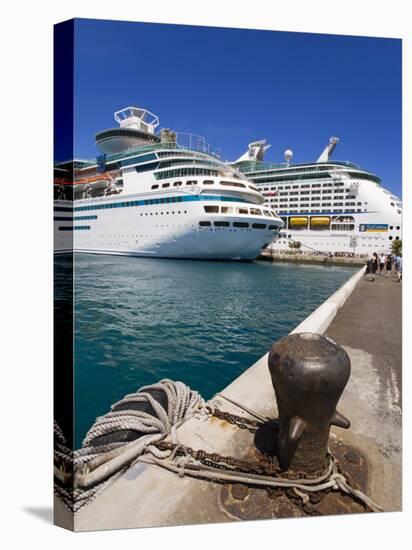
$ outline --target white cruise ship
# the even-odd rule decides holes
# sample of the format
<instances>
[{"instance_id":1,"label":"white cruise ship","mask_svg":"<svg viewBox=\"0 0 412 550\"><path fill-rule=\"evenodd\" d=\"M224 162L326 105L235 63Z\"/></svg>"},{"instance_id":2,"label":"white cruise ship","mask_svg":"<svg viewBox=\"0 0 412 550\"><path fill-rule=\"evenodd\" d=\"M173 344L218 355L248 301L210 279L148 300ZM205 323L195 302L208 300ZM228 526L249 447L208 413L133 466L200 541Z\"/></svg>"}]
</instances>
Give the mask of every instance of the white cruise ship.
<instances>
[{"instance_id":1,"label":"white cruise ship","mask_svg":"<svg viewBox=\"0 0 412 550\"><path fill-rule=\"evenodd\" d=\"M146 110L135 107L129 107L115 113L115 119L120 126L95 134L96 145L102 154L95 159L60 162L55 165L54 195L55 249L57 253L70 251L105 254L115 254L151 257L236 260L253 260L278 234L282 222L272 208L263 206L264 198L260 191L237 170L221 160L202 137L187 134L183 135L164 129L156 134L159 118Z\"/></svg>"},{"instance_id":2,"label":"white cruise ship","mask_svg":"<svg viewBox=\"0 0 412 550\"><path fill-rule=\"evenodd\" d=\"M269 248L275 251L288 250L300 244L302 251L317 251L321 252L367 254L389 252L393 241L401 239L402 204L399 198L382 186L379 177L350 162L332 161L330 157L339 140L333 136L316 162L305 164L291 164L293 153L289 150L285 151L285 162L277 164L263 161L265 152L270 147L264 139L250 144L247 152L232 164L251 181L253 181L265 197L267 207L276 210L284 222L284 226L277 239L270 244Z\"/></svg>"}]
</instances>

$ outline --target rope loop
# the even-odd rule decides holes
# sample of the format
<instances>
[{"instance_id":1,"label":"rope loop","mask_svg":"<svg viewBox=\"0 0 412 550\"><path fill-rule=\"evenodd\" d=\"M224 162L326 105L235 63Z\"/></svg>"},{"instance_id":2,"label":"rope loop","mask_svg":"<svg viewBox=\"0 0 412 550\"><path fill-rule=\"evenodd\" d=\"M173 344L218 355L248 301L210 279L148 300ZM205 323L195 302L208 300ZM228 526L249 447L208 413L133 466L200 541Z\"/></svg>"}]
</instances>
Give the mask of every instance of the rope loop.
<instances>
[{"instance_id":1,"label":"rope loop","mask_svg":"<svg viewBox=\"0 0 412 550\"><path fill-rule=\"evenodd\" d=\"M157 383L142 387L137 392L127 395L113 405L108 413L97 418L94 424L87 433L80 449L73 451L67 448L64 434L55 421L54 425L55 453L55 494L75 513L97 496L108 483L118 476L148 448L153 456L160 460L168 457L172 451L160 451L155 445L153 439L157 434L165 436L171 433L173 441L177 442L176 428L185 420L197 414L201 414L206 405L200 394L181 382L164 379ZM126 430L134 431L145 436L135 441L115 441L104 444L97 443L99 437ZM153 415L136 409L116 410L119 406L130 405L134 403L148 403L154 411ZM60 469L75 470L74 485L66 486L58 481L65 478L59 474ZM167 399L167 410L150 394L154 390L162 391ZM76 485L76 477L87 485L87 479L93 477L93 485L89 488L85 489ZM185 468L182 464L182 476ZM142 439L142 445L137 445ZM148 438L147 444L143 441Z\"/></svg>"}]
</instances>

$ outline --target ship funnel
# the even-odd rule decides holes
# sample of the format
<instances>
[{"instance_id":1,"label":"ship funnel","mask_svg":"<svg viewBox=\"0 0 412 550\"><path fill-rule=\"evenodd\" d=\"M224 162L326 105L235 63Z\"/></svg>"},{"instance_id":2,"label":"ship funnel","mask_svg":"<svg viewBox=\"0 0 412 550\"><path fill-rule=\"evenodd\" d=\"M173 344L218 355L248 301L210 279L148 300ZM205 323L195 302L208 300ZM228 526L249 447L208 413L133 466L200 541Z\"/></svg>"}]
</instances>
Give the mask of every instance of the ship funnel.
<instances>
[{"instance_id":1,"label":"ship funnel","mask_svg":"<svg viewBox=\"0 0 412 550\"><path fill-rule=\"evenodd\" d=\"M238 158L235 162L236 163L244 161L263 161L266 150L272 146L266 143L266 140L261 140L253 142L248 145L248 149L242 156Z\"/></svg>"},{"instance_id":2,"label":"ship funnel","mask_svg":"<svg viewBox=\"0 0 412 550\"><path fill-rule=\"evenodd\" d=\"M316 162L318 163L323 162L328 162L336 146L339 142L339 138L337 137L330 137L329 142L319 157Z\"/></svg>"}]
</instances>

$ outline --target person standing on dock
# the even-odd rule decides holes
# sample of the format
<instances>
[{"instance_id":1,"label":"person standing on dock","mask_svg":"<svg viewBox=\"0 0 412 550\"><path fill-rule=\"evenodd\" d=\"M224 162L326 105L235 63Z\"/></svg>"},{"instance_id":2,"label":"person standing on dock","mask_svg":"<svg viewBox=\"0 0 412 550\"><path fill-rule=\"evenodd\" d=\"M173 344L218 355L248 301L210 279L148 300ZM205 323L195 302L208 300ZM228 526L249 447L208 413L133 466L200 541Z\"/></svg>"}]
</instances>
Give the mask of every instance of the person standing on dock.
<instances>
[{"instance_id":1,"label":"person standing on dock","mask_svg":"<svg viewBox=\"0 0 412 550\"><path fill-rule=\"evenodd\" d=\"M388 254L386 261L386 266L387 276L389 279L392 269L392 255L390 254Z\"/></svg>"},{"instance_id":2,"label":"person standing on dock","mask_svg":"<svg viewBox=\"0 0 412 550\"><path fill-rule=\"evenodd\" d=\"M385 268L386 259L385 255L382 253L379 257L379 272L381 276L383 274L384 266Z\"/></svg>"},{"instance_id":3,"label":"person standing on dock","mask_svg":"<svg viewBox=\"0 0 412 550\"><path fill-rule=\"evenodd\" d=\"M379 266L378 261L378 256L376 252L374 253L373 254L371 269L371 272L373 276L373 280L375 275L375 274L377 271Z\"/></svg>"},{"instance_id":4,"label":"person standing on dock","mask_svg":"<svg viewBox=\"0 0 412 550\"><path fill-rule=\"evenodd\" d=\"M372 264L373 260L372 259L368 259L366 263L365 276L368 280L374 280L374 275L372 271Z\"/></svg>"},{"instance_id":5,"label":"person standing on dock","mask_svg":"<svg viewBox=\"0 0 412 550\"><path fill-rule=\"evenodd\" d=\"M400 282L401 282L402 278L402 255L400 255L396 257L396 263L397 281Z\"/></svg>"}]
</instances>

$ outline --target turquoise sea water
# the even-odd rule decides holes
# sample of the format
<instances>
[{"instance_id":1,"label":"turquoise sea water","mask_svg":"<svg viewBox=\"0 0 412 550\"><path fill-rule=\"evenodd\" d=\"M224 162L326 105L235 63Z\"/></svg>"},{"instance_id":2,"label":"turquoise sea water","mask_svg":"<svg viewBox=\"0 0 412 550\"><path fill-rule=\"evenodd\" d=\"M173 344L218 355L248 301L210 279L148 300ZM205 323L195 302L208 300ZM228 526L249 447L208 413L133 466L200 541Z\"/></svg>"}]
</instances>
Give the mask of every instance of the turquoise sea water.
<instances>
[{"instance_id":1,"label":"turquoise sea water","mask_svg":"<svg viewBox=\"0 0 412 550\"><path fill-rule=\"evenodd\" d=\"M329 267L286 264L181 261L109 256L77 255L75 265L75 446L79 447L85 434L97 416L107 412L111 404L144 385L166 378L183 381L207 398L222 389L263 355L275 341L289 332L355 272L351 267Z\"/></svg>"}]
</instances>

